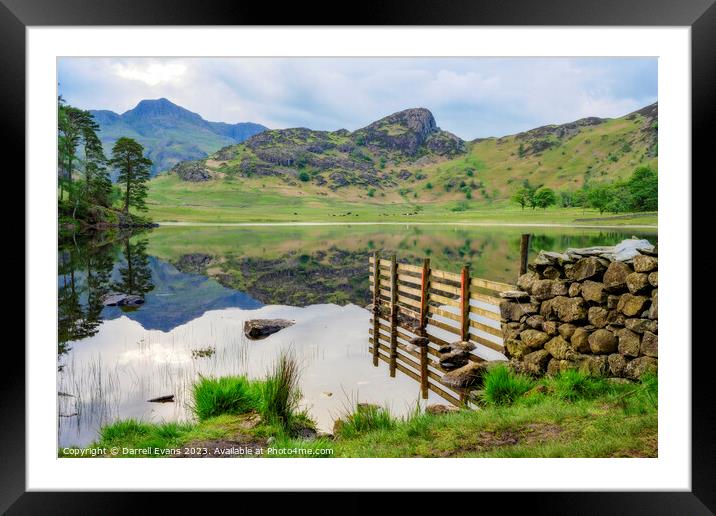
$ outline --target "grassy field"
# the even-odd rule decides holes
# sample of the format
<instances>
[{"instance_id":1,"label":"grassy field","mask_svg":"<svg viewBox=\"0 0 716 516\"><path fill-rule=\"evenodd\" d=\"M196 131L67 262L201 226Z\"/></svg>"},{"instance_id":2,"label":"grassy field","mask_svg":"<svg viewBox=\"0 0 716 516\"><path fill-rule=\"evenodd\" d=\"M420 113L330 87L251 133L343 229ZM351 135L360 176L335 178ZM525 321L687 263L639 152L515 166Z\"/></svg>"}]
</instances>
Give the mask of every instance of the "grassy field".
<instances>
[{"instance_id":1,"label":"grassy field","mask_svg":"<svg viewBox=\"0 0 716 516\"><path fill-rule=\"evenodd\" d=\"M266 178L262 183L255 179L226 179L200 183L183 182L175 176L165 175L152 180L148 200L149 216L156 222L236 223L309 222L355 223L360 222L457 222L492 224L546 224L620 226L632 225L657 226L657 213L612 216L605 214L601 215L595 210L576 208L522 209L504 200L491 202L477 201L446 200L438 202L415 202L399 197L391 200L354 197L347 191L335 196L321 195L317 188L287 189L285 184L277 178Z\"/></svg>"},{"instance_id":2,"label":"grassy field","mask_svg":"<svg viewBox=\"0 0 716 516\"><path fill-rule=\"evenodd\" d=\"M90 456L88 450L101 448L118 450L112 457L221 455L236 447L255 450L253 457L289 457L297 455L289 450L303 450L298 456L308 457L657 457L657 376L645 376L640 383L620 382L588 377L575 371L567 371L555 377L538 380L514 374L502 366L489 370L475 399L482 407L478 410L464 409L444 414L427 413L417 409L407 418L394 418L383 408L372 405L358 405L353 413L342 415L332 435L304 436L312 424L306 413L296 413L297 378L288 361L283 363L265 381L251 382L241 378L202 380L194 390L197 422L151 424L133 420L120 421L104 427L97 442L85 449L60 450L60 457Z\"/></svg>"}]
</instances>

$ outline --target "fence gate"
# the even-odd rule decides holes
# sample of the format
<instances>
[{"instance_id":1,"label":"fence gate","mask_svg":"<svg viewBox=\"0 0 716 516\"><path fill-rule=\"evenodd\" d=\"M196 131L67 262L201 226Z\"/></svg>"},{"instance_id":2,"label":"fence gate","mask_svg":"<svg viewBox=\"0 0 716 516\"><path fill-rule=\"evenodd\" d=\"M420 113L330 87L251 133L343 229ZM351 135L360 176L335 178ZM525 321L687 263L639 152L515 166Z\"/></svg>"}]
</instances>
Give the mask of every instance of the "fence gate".
<instances>
[{"instance_id":1,"label":"fence gate","mask_svg":"<svg viewBox=\"0 0 716 516\"><path fill-rule=\"evenodd\" d=\"M422 399L427 399L429 389L455 405L463 405L467 390L449 387L441 381L447 371L440 366L440 349L456 341L468 341L476 346L469 356L470 361L482 361L485 355L500 356L504 349L500 320L499 304L502 300L498 293L515 289L511 285L479 278L473 278L467 265L458 273L432 269L428 258L420 266L398 263L395 255L383 258L375 251L369 265L373 310L369 339L374 367L381 361L387 362L390 376L394 377L397 370L419 382ZM424 337L429 341L426 346L415 347L409 343L414 337Z\"/></svg>"}]
</instances>

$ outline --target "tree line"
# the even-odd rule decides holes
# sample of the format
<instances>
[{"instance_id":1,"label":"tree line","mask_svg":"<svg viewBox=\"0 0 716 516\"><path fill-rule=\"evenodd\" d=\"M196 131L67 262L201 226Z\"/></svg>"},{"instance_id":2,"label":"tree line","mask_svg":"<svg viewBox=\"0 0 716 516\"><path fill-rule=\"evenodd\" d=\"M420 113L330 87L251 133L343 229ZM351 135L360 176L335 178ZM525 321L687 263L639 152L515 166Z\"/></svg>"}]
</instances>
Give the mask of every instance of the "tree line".
<instances>
[{"instance_id":1,"label":"tree line","mask_svg":"<svg viewBox=\"0 0 716 516\"><path fill-rule=\"evenodd\" d=\"M72 208L72 218L78 217L78 211L93 205L112 209L118 203L123 213L128 215L130 207L142 211L146 210L147 181L150 177L151 160L144 156L144 147L135 140L127 137L120 137L115 143L112 149L111 158L106 156L100 139L97 134L100 129L92 114L88 111L71 106L60 96L58 100L58 179L60 208ZM117 171L116 184L111 181L111 170Z\"/></svg>"},{"instance_id":2,"label":"tree line","mask_svg":"<svg viewBox=\"0 0 716 516\"><path fill-rule=\"evenodd\" d=\"M526 179L520 188L512 194L511 200L523 208L545 208L558 204L563 207L576 207L597 209L602 214L606 212L616 213L658 211L658 172L649 166L641 166L636 168L628 178L611 182L601 182L597 183L587 182L579 189L565 189L557 192L542 185L533 185Z\"/></svg>"}]
</instances>

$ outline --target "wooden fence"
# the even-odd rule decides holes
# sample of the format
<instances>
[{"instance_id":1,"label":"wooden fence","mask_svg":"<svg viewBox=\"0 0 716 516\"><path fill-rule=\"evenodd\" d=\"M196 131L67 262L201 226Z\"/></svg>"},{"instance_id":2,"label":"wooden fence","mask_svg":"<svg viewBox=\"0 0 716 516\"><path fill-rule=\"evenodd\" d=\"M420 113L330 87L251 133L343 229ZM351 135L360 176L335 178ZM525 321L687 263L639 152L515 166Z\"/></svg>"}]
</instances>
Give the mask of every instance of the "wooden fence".
<instances>
[{"instance_id":1,"label":"wooden fence","mask_svg":"<svg viewBox=\"0 0 716 516\"><path fill-rule=\"evenodd\" d=\"M369 339L374 367L381 361L387 362L391 378L399 371L419 382L422 398L427 399L429 389L457 406L464 403L466 391L449 388L440 381L445 372L439 364L440 348L456 341L469 341L476 345L469 358L473 361L483 361L477 354L485 349L500 352L504 350L500 321L499 305L502 300L498 293L515 289L511 285L479 278L471 277L469 268L464 266L459 274L431 269L429 259L425 259L421 266L398 263L395 255L385 259L375 252L369 264L373 309ZM413 337L427 337L430 343L417 349L409 344Z\"/></svg>"}]
</instances>

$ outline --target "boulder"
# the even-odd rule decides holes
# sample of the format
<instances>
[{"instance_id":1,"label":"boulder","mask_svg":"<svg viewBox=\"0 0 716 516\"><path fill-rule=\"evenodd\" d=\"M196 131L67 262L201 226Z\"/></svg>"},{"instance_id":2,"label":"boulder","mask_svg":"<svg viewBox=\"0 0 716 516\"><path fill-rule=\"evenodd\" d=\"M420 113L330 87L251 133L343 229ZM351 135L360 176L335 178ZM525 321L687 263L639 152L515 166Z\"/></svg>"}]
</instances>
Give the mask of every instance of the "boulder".
<instances>
[{"instance_id":1,"label":"boulder","mask_svg":"<svg viewBox=\"0 0 716 516\"><path fill-rule=\"evenodd\" d=\"M644 333L645 331L649 331L656 334L658 327L658 323L656 320L637 318L633 318L631 319L625 319L625 327L630 330L637 333Z\"/></svg>"},{"instance_id":2,"label":"boulder","mask_svg":"<svg viewBox=\"0 0 716 516\"><path fill-rule=\"evenodd\" d=\"M568 293L569 297L575 297L580 296L582 287L581 283L575 282L574 282L569 286Z\"/></svg>"},{"instance_id":3,"label":"boulder","mask_svg":"<svg viewBox=\"0 0 716 516\"><path fill-rule=\"evenodd\" d=\"M641 354L651 357L658 357L658 336L650 331L645 331L642 338L640 348Z\"/></svg>"},{"instance_id":4,"label":"boulder","mask_svg":"<svg viewBox=\"0 0 716 516\"><path fill-rule=\"evenodd\" d=\"M523 291L519 290L512 290L510 291L500 292L499 296L505 299L524 300L528 300L530 296L528 292Z\"/></svg>"},{"instance_id":5,"label":"boulder","mask_svg":"<svg viewBox=\"0 0 716 516\"><path fill-rule=\"evenodd\" d=\"M609 310L607 318L608 326L617 327L623 327L625 323L626 317L620 312L616 310Z\"/></svg>"},{"instance_id":6,"label":"boulder","mask_svg":"<svg viewBox=\"0 0 716 516\"><path fill-rule=\"evenodd\" d=\"M590 335L588 339L591 352L595 354L609 354L615 352L618 346L618 339L613 333L605 329L598 329Z\"/></svg>"},{"instance_id":7,"label":"boulder","mask_svg":"<svg viewBox=\"0 0 716 516\"><path fill-rule=\"evenodd\" d=\"M102 296L101 301L104 306L137 306L144 303L144 299L139 295L111 292Z\"/></svg>"},{"instance_id":8,"label":"boulder","mask_svg":"<svg viewBox=\"0 0 716 516\"><path fill-rule=\"evenodd\" d=\"M640 350L640 336L633 331L623 327L618 333L618 338L619 342L618 347L618 352L623 355L631 357L638 357Z\"/></svg>"},{"instance_id":9,"label":"boulder","mask_svg":"<svg viewBox=\"0 0 716 516\"><path fill-rule=\"evenodd\" d=\"M572 359L576 354L571 348L569 343L562 337L558 335L553 338L545 344L544 349L548 351L552 357L562 360L565 359Z\"/></svg>"},{"instance_id":10,"label":"boulder","mask_svg":"<svg viewBox=\"0 0 716 516\"><path fill-rule=\"evenodd\" d=\"M521 332L520 335L520 340L524 343L530 348L535 349L539 349L543 347L546 342L550 340L550 337L547 333L533 329L529 329Z\"/></svg>"},{"instance_id":11,"label":"boulder","mask_svg":"<svg viewBox=\"0 0 716 516\"><path fill-rule=\"evenodd\" d=\"M630 266L621 262L612 262L609 266L604 274L603 279L604 288L609 292L618 292L626 288L626 277L633 272Z\"/></svg>"},{"instance_id":12,"label":"boulder","mask_svg":"<svg viewBox=\"0 0 716 516\"><path fill-rule=\"evenodd\" d=\"M451 350L460 351L464 351L469 352L475 349L477 347L472 342L466 341L457 341L449 344Z\"/></svg>"},{"instance_id":13,"label":"boulder","mask_svg":"<svg viewBox=\"0 0 716 516\"><path fill-rule=\"evenodd\" d=\"M648 297L635 295L630 293L626 293L621 296L616 309L629 317L633 317L642 312L646 307L648 301Z\"/></svg>"},{"instance_id":14,"label":"boulder","mask_svg":"<svg viewBox=\"0 0 716 516\"><path fill-rule=\"evenodd\" d=\"M552 279L553 280L557 279L561 276L561 272L559 269L552 266L547 266L542 272L542 276L548 279Z\"/></svg>"},{"instance_id":15,"label":"boulder","mask_svg":"<svg viewBox=\"0 0 716 516\"><path fill-rule=\"evenodd\" d=\"M516 339L507 339L504 341L505 351L505 355L510 358L520 359L526 354L532 351L525 343L520 340Z\"/></svg>"},{"instance_id":16,"label":"boulder","mask_svg":"<svg viewBox=\"0 0 716 516\"><path fill-rule=\"evenodd\" d=\"M658 287L658 272L650 272L648 276L649 283L654 287Z\"/></svg>"},{"instance_id":17,"label":"boulder","mask_svg":"<svg viewBox=\"0 0 716 516\"><path fill-rule=\"evenodd\" d=\"M520 276L517 281L517 285L521 290L530 292L533 282L540 279L540 275L533 271L529 271L524 274Z\"/></svg>"},{"instance_id":18,"label":"boulder","mask_svg":"<svg viewBox=\"0 0 716 516\"><path fill-rule=\"evenodd\" d=\"M541 279L533 282L531 292L534 298L539 301L546 300L555 297L553 290L554 281L550 279Z\"/></svg>"},{"instance_id":19,"label":"boulder","mask_svg":"<svg viewBox=\"0 0 716 516\"><path fill-rule=\"evenodd\" d=\"M626 358L621 353L617 353L608 355L608 360L609 370L611 374L617 377L621 377L624 375L627 362Z\"/></svg>"},{"instance_id":20,"label":"boulder","mask_svg":"<svg viewBox=\"0 0 716 516\"><path fill-rule=\"evenodd\" d=\"M602 376L606 376L609 370L608 359L607 355L601 355L597 356L591 355L582 355L576 360L577 370L587 375L600 377Z\"/></svg>"},{"instance_id":21,"label":"boulder","mask_svg":"<svg viewBox=\"0 0 716 516\"><path fill-rule=\"evenodd\" d=\"M504 340L512 339L516 338L519 334L523 325L518 322L511 322L505 323L501 323L501 328ZM449 349L445 351L446 353Z\"/></svg>"},{"instance_id":22,"label":"boulder","mask_svg":"<svg viewBox=\"0 0 716 516\"><path fill-rule=\"evenodd\" d=\"M618 305L619 300L621 296L619 295L608 295L607 298L606 303L606 307L611 310L611 309L615 309Z\"/></svg>"},{"instance_id":23,"label":"boulder","mask_svg":"<svg viewBox=\"0 0 716 516\"><path fill-rule=\"evenodd\" d=\"M604 284L601 282L586 280L581 284L581 296L587 301L601 304L605 302L607 294L604 290Z\"/></svg>"},{"instance_id":24,"label":"boulder","mask_svg":"<svg viewBox=\"0 0 716 516\"><path fill-rule=\"evenodd\" d=\"M556 321L544 321L542 325L542 328L544 332L551 336L557 335L559 323Z\"/></svg>"},{"instance_id":25,"label":"boulder","mask_svg":"<svg viewBox=\"0 0 716 516\"><path fill-rule=\"evenodd\" d=\"M434 415L442 415L452 413L459 412L460 409L456 406L443 404L431 404L426 406L425 411L426 413Z\"/></svg>"},{"instance_id":26,"label":"boulder","mask_svg":"<svg viewBox=\"0 0 716 516\"><path fill-rule=\"evenodd\" d=\"M559 296L542 303L540 314L546 318L550 315L554 314L561 322L572 322L585 319L587 315L587 306L585 301L580 297L572 298L563 296Z\"/></svg>"},{"instance_id":27,"label":"boulder","mask_svg":"<svg viewBox=\"0 0 716 516\"><path fill-rule=\"evenodd\" d=\"M508 321L519 321L522 316L536 314L540 307L538 303L528 303L508 301L503 301L500 305L500 310L502 319Z\"/></svg>"},{"instance_id":28,"label":"boulder","mask_svg":"<svg viewBox=\"0 0 716 516\"><path fill-rule=\"evenodd\" d=\"M633 267L636 272L645 273L657 270L658 264L658 258L656 257L644 255L640 254L641 255L636 255L633 259Z\"/></svg>"},{"instance_id":29,"label":"boulder","mask_svg":"<svg viewBox=\"0 0 716 516\"><path fill-rule=\"evenodd\" d=\"M445 370L453 370L466 365L469 361L469 352L464 350L453 350L449 352L441 354L439 358L439 365Z\"/></svg>"},{"instance_id":30,"label":"boulder","mask_svg":"<svg viewBox=\"0 0 716 516\"><path fill-rule=\"evenodd\" d=\"M545 373L551 357L550 353L546 349L542 349L526 354L523 358L523 365L525 371L533 374L540 375Z\"/></svg>"},{"instance_id":31,"label":"boulder","mask_svg":"<svg viewBox=\"0 0 716 516\"><path fill-rule=\"evenodd\" d=\"M570 323L565 323L558 326L558 332L565 340L569 340L578 327Z\"/></svg>"},{"instance_id":32,"label":"boulder","mask_svg":"<svg viewBox=\"0 0 716 516\"><path fill-rule=\"evenodd\" d=\"M635 272L628 275L626 279L626 284L629 291L633 294L638 294L643 292L647 290L650 286L648 279L648 275L645 273Z\"/></svg>"},{"instance_id":33,"label":"boulder","mask_svg":"<svg viewBox=\"0 0 716 516\"><path fill-rule=\"evenodd\" d=\"M283 319L253 319L244 322L244 333L246 337L253 340L263 338L275 333L285 328L294 325L295 321Z\"/></svg>"},{"instance_id":34,"label":"boulder","mask_svg":"<svg viewBox=\"0 0 716 516\"><path fill-rule=\"evenodd\" d=\"M410 345L419 348L423 347L427 347L429 344L429 339L426 337L417 336L419 337L414 337L409 340Z\"/></svg>"},{"instance_id":35,"label":"boulder","mask_svg":"<svg viewBox=\"0 0 716 516\"><path fill-rule=\"evenodd\" d=\"M453 388L465 388L476 384L481 378L484 373L492 367L499 364L506 364L506 361L490 361L486 362L472 362L458 369L449 372L441 377L441 382L447 386Z\"/></svg>"},{"instance_id":36,"label":"boulder","mask_svg":"<svg viewBox=\"0 0 716 516\"><path fill-rule=\"evenodd\" d=\"M582 353L586 353L590 351L590 347L588 339L591 332L583 327L577 327L574 332L570 339L570 344L572 349L577 352Z\"/></svg>"},{"instance_id":37,"label":"boulder","mask_svg":"<svg viewBox=\"0 0 716 516\"><path fill-rule=\"evenodd\" d=\"M648 312L648 318L654 320L658 319L658 290L654 290L652 293L652 300L651 305Z\"/></svg>"},{"instance_id":38,"label":"boulder","mask_svg":"<svg viewBox=\"0 0 716 516\"><path fill-rule=\"evenodd\" d=\"M625 368L625 376L632 379L639 380L646 372L657 372L658 368L658 360L652 357L644 356L635 359L629 362Z\"/></svg>"},{"instance_id":39,"label":"boulder","mask_svg":"<svg viewBox=\"0 0 716 516\"><path fill-rule=\"evenodd\" d=\"M551 376L555 376L565 371L570 370L577 370L577 364L571 361L567 360L563 360L552 358L549 362L547 368L547 375Z\"/></svg>"},{"instance_id":40,"label":"boulder","mask_svg":"<svg viewBox=\"0 0 716 516\"><path fill-rule=\"evenodd\" d=\"M588 314L588 321L597 328L604 328L609 322L608 318L609 316L609 311L601 307L597 306L589 307Z\"/></svg>"},{"instance_id":41,"label":"boulder","mask_svg":"<svg viewBox=\"0 0 716 516\"><path fill-rule=\"evenodd\" d=\"M551 265L560 264L571 261L570 257L565 253L554 252L541 250L535 258L532 263L535 265L549 266Z\"/></svg>"},{"instance_id":42,"label":"boulder","mask_svg":"<svg viewBox=\"0 0 716 516\"><path fill-rule=\"evenodd\" d=\"M643 253L650 254L655 252L655 246L643 239L625 239L614 247L614 260L620 262L631 260Z\"/></svg>"},{"instance_id":43,"label":"boulder","mask_svg":"<svg viewBox=\"0 0 716 516\"><path fill-rule=\"evenodd\" d=\"M600 274L604 271L605 267L601 260L595 257L587 257L579 260L571 267L567 270L565 270L567 278L573 281L582 281L589 278L592 278Z\"/></svg>"},{"instance_id":44,"label":"boulder","mask_svg":"<svg viewBox=\"0 0 716 516\"><path fill-rule=\"evenodd\" d=\"M543 317L539 315L533 315L528 317L525 321L525 324L529 327L533 329L541 329L544 321Z\"/></svg>"}]
</instances>

